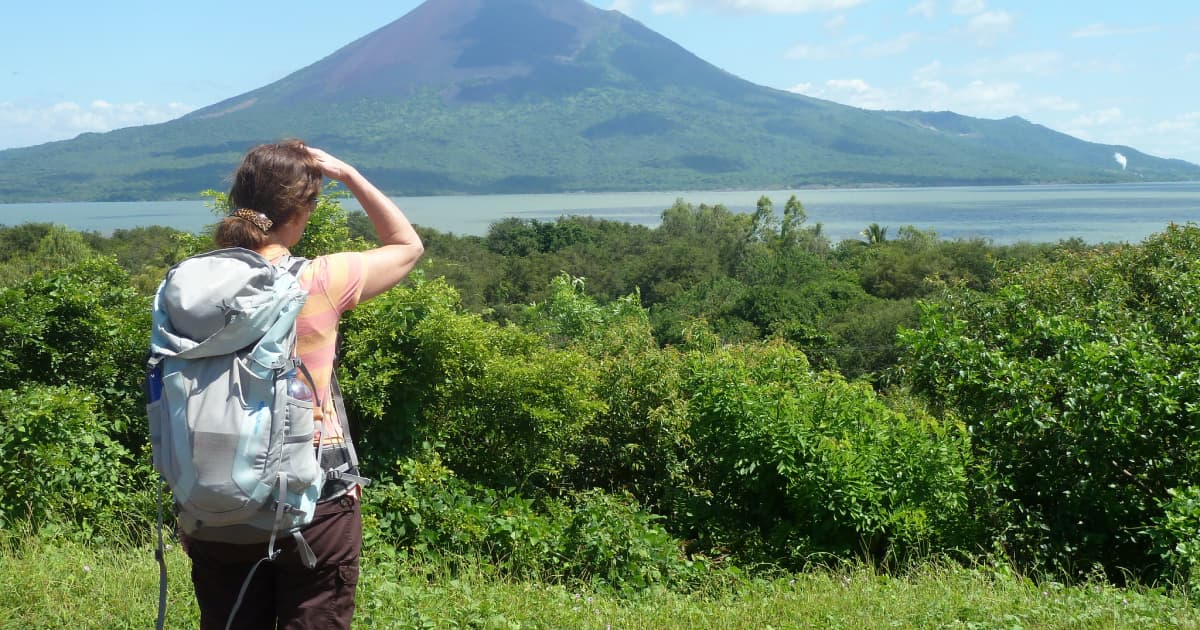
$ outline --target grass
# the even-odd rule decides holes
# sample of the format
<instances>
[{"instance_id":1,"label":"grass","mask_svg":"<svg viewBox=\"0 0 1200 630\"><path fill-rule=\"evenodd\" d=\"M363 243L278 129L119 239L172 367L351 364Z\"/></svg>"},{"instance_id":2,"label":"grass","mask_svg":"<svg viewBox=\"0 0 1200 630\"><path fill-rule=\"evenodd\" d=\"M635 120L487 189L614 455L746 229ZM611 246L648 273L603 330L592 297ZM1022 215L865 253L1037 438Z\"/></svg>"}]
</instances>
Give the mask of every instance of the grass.
<instances>
[{"instance_id":1,"label":"grass","mask_svg":"<svg viewBox=\"0 0 1200 630\"><path fill-rule=\"evenodd\" d=\"M1070 587L1048 581L1041 582L989 568L970 568L930 562L902 576L882 575L862 565L765 579L726 570L715 573L687 593L656 589L625 596L610 591L507 579L480 562L454 572L434 562L387 557L367 552L359 593L355 628L605 629L710 628L761 630L792 628L973 628L1200 628L1200 613L1184 596L1147 588L1122 589L1099 581ZM104 547L9 532L0 536L0 629L33 628L144 628L152 626L156 613L158 572L151 547L115 543ZM167 628L194 628L198 619L189 581L187 558L177 546L167 551L170 582Z\"/></svg>"}]
</instances>

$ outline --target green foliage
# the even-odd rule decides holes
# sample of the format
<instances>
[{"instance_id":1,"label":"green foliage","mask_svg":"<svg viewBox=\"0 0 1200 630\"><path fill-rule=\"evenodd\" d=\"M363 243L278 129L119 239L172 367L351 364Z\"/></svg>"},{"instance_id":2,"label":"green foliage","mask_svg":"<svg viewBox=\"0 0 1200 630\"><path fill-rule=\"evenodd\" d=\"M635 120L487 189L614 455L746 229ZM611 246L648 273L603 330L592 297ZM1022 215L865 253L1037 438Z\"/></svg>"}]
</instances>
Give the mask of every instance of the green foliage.
<instances>
[{"instance_id":1,"label":"green foliage","mask_svg":"<svg viewBox=\"0 0 1200 630\"><path fill-rule=\"evenodd\" d=\"M130 453L109 436L108 419L102 411L95 395L79 387L26 384L14 389L0 389L0 507L0 529L17 521L41 524L64 518L80 526L84 532L95 532L97 527L109 527L129 505L127 476L131 463Z\"/></svg>"},{"instance_id":2,"label":"green foliage","mask_svg":"<svg viewBox=\"0 0 1200 630\"><path fill-rule=\"evenodd\" d=\"M732 564L798 567L861 556L893 569L927 553L953 555L990 547L1011 555L1017 566L1087 575L1094 564L1138 578L1194 579L1195 408L1200 408L1200 332L1200 227L1172 228L1138 246L1087 248L1078 243L995 247L981 241L942 241L933 233L903 228L895 239L830 245L793 197L779 218L765 197L752 215L678 202L657 230L577 217L548 222L509 221L485 239L426 232L430 258L409 282L357 308L342 321L341 372L365 472L380 481L366 493L369 544L383 554L397 546L460 566L480 557L510 576L604 584L619 590L688 581L717 553ZM11 483L4 487L2 519L63 517L93 531L115 523L121 511L148 522L153 475L146 464L140 384L150 305L131 285L207 241L191 234L139 257L134 250L172 234L154 231L103 238L34 225L0 232L3 260L54 258L0 291L0 478L26 479L33 450L55 459L55 484L75 483L56 504ZM299 253L358 248L360 228L328 189ZM900 350L896 326L906 325L902 371L887 371ZM102 498L96 489L117 484L120 497ZM697 556L693 565L680 556L679 539ZM938 301L917 306L912 296L937 294ZM56 413L62 426L43 426Z\"/></svg>"},{"instance_id":3,"label":"green foliage","mask_svg":"<svg viewBox=\"0 0 1200 630\"><path fill-rule=\"evenodd\" d=\"M94 394L110 431L130 449L136 450L146 442L143 432L144 411L140 385L149 332L149 302L129 286L128 276L110 258L91 258L81 263L59 270L36 275L24 283L0 291L0 389L15 389L26 383L76 386Z\"/></svg>"},{"instance_id":4,"label":"green foliage","mask_svg":"<svg viewBox=\"0 0 1200 630\"><path fill-rule=\"evenodd\" d=\"M1164 577L1172 583L1186 587L1193 597L1200 595L1200 486L1189 486L1181 488L1172 488L1167 491L1168 496L1161 506L1162 514L1153 518L1153 524L1147 532L1154 550L1164 563Z\"/></svg>"},{"instance_id":5,"label":"green foliage","mask_svg":"<svg viewBox=\"0 0 1200 630\"><path fill-rule=\"evenodd\" d=\"M900 228L898 237L890 241L877 241L872 244L870 256L862 266L861 281L864 288L870 293L879 297L897 299L927 296L948 285L952 286L963 285L975 289L984 289L994 274L986 242L980 239L951 241L942 241L932 232L923 232L910 226Z\"/></svg>"},{"instance_id":6,"label":"green foliage","mask_svg":"<svg viewBox=\"0 0 1200 630\"><path fill-rule=\"evenodd\" d=\"M528 329L543 332L557 345L581 349L595 365L593 394L603 405L574 442L576 465L565 475L565 482L572 488L631 492L650 508L667 511L680 485L686 485L684 453L689 443L686 434L686 407L680 387L683 363L677 352L657 348L644 310L633 295L603 306L584 294L583 281L562 276L553 281L547 301L528 308L523 314L522 324Z\"/></svg>"},{"instance_id":7,"label":"green foliage","mask_svg":"<svg viewBox=\"0 0 1200 630\"><path fill-rule=\"evenodd\" d=\"M97 255L79 233L58 225L46 224L26 224L12 228L0 228L0 288L13 286L26 281L40 271L49 271L73 265Z\"/></svg>"},{"instance_id":8,"label":"green foliage","mask_svg":"<svg viewBox=\"0 0 1200 630\"><path fill-rule=\"evenodd\" d=\"M953 549L969 540L971 525L967 505L968 442L960 426L935 420L913 409L907 414L891 409L866 386L850 384L836 376L811 372L803 355L787 345L779 343L706 352L689 357L689 414L692 419L692 472L702 493L696 496L690 509L695 515L701 541L707 548L726 548L764 561L799 567L828 553L841 557L860 552L878 561L901 558L928 548Z\"/></svg>"},{"instance_id":9,"label":"green foliage","mask_svg":"<svg viewBox=\"0 0 1200 630\"><path fill-rule=\"evenodd\" d=\"M528 304L544 304L553 299L553 280L564 274L582 281L587 295L602 302L618 301L635 294L648 311L655 341L662 345L681 344L689 323L701 319L723 340L735 343L778 337L802 346L816 365L878 382L900 354L895 340L896 324L916 321L912 298L951 283L985 288L993 275L993 260L1045 259L1048 247L996 247L981 241L941 241L934 233L905 228L898 239L870 247L860 241L847 241L832 248L820 224L808 225L804 207L794 195L785 202L781 218L768 197L760 198L752 215L734 212L721 205L691 204L681 199L663 212L661 225L654 229L582 217L563 217L551 223L510 218L494 224L485 238L455 236L425 231L427 251L426 271L433 277L443 277L462 292L464 306L492 320L528 323L523 314Z\"/></svg>"},{"instance_id":10,"label":"green foliage","mask_svg":"<svg viewBox=\"0 0 1200 630\"><path fill-rule=\"evenodd\" d=\"M483 322L478 316L462 312L454 292L442 282L416 282L363 305L345 325L345 361L357 367L348 371L346 389L367 418L385 420L368 426L365 439L390 447L397 456L412 452L404 450L426 441L444 444L443 457L464 478L498 487L547 488L576 462L571 446L591 417L604 407L591 394L595 370L581 353L547 347L541 337L522 330Z\"/></svg>"},{"instance_id":11,"label":"green foliage","mask_svg":"<svg viewBox=\"0 0 1200 630\"><path fill-rule=\"evenodd\" d=\"M103 255L115 257L119 265L130 275L132 284L141 293L151 295L161 282L167 270L179 257L180 240L186 238L185 233L170 227L158 226L143 226L125 230L119 228L106 237L93 232L85 233L84 237L92 248Z\"/></svg>"},{"instance_id":12,"label":"green foliage","mask_svg":"<svg viewBox=\"0 0 1200 630\"><path fill-rule=\"evenodd\" d=\"M693 563L683 558L675 540L631 499L594 492L580 493L561 500L531 501L513 493L511 489L497 490L461 481L444 463L427 444L419 457L398 461L388 480L371 490L363 509L367 545L386 544L409 549L416 554L443 558L454 562L483 557L507 574L535 579L603 584L616 589L636 589L686 579L693 571Z\"/></svg>"},{"instance_id":13,"label":"green foliage","mask_svg":"<svg viewBox=\"0 0 1200 630\"><path fill-rule=\"evenodd\" d=\"M564 565L581 578L600 582L621 590L641 590L657 584L678 582L693 576L699 567L682 557L680 546L672 536L658 524L661 518L642 511L635 500L627 495L616 496L600 492L585 492L572 498L560 545Z\"/></svg>"},{"instance_id":14,"label":"green foliage","mask_svg":"<svg viewBox=\"0 0 1200 630\"><path fill-rule=\"evenodd\" d=\"M602 306L584 294L583 282L562 275L551 284L547 300L524 310L520 328L496 325L462 312L451 289L438 282L418 281L362 307L346 330L346 362L356 366L346 384L350 397L371 421L363 436L369 453L390 444L396 457L410 456L421 442L438 442L441 461L464 481L498 490L513 487L526 496L563 496L592 488L629 493L663 515L676 534L700 537L703 551L724 547L739 555L799 566L817 554L854 555L865 545L869 554L903 556L933 545L962 545L971 528L965 505L965 442L953 424L943 425L914 410L891 411L869 388L810 371L805 357L784 343L717 349L693 328L684 335L700 343L673 350L654 343L646 313L633 297Z\"/></svg>"},{"instance_id":15,"label":"green foliage","mask_svg":"<svg viewBox=\"0 0 1200 630\"><path fill-rule=\"evenodd\" d=\"M555 221L523 220L516 218L508 218L493 223L489 228L486 240L487 246L490 251L505 257L517 256L522 257L537 253L553 253L570 246L589 243L595 238L595 234L587 229L583 223L572 219L562 219Z\"/></svg>"},{"instance_id":16,"label":"green foliage","mask_svg":"<svg viewBox=\"0 0 1200 630\"><path fill-rule=\"evenodd\" d=\"M348 215L341 205L340 200L349 197L349 193L339 188L338 182L329 181L319 197L317 205L310 217L300 241L292 250L292 255L310 258L342 251L360 251L368 248L368 242L352 237Z\"/></svg>"},{"instance_id":17,"label":"green foliage","mask_svg":"<svg viewBox=\"0 0 1200 630\"><path fill-rule=\"evenodd\" d=\"M465 553L469 550L482 548L488 534L488 523L492 508L487 499L496 499L494 491L472 486L456 477L435 451L427 445L416 457L398 460L392 470L380 473L387 476L374 485L364 504L364 535L369 546L377 538L382 542L422 553ZM476 495L487 495L482 502Z\"/></svg>"},{"instance_id":18,"label":"green foliage","mask_svg":"<svg viewBox=\"0 0 1200 630\"><path fill-rule=\"evenodd\" d=\"M1174 226L1134 247L1063 252L1058 260L1031 263L997 277L992 294L959 289L923 309L919 328L904 333L904 370L912 387L942 410L942 416L959 418L968 425L979 464L974 476L982 494L978 508L998 542L1020 561L1077 574L1097 564L1113 571L1154 572L1146 538L1139 534L1160 515L1169 489L1194 484L1199 467L1195 411L1200 405L1200 380L1194 367L1200 357L1200 320L1195 313L1200 293L1200 228Z\"/></svg>"}]
</instances>

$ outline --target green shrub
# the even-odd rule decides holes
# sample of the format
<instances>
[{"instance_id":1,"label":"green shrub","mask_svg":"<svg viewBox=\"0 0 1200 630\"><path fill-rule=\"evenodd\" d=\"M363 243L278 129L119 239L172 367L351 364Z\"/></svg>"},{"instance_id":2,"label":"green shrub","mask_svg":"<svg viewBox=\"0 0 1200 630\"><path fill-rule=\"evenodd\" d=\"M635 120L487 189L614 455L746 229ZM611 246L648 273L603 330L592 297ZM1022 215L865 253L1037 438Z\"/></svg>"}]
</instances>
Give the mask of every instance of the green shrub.
<instances>
[{"instance_id":1,"label":"green shrub","mask_svg":"<svg viewBox=\"0 0 1200 630\"><path fill-rule=\"evenodd\" d=\"M74 387L29 384L15 389L0 389L0 527L19 519L39 524L64 518L93 533L118 524L128 504L130 486L127 478L131 462L129 453L108 435L109 426L95 395Z\"/></svg>"},{"instance_id":2,"label":"green shrub","mask_svg":"<svg viewBox=\"0 0 1200 630\"><path fill-rule=\"evenodd\" d=\"M378 541L419 552L461 553L481 546L487 532L488 507L475 499L472 487L455 477L452 471L444 466L436 452L427 449L420 458L408 458L398 461L394 470L372 485L363 506L366 542Z\"/></svg>"},{"instance_id":3,"label":"green shrub","mask_svg":"<svg viewBox=\"0 0 1200 630\"><path fill-rule=\"evenodd\" d=\"M565 474L577 464L577 445L586 427L605 404L595 395L596 365L580 350L550 346L543 334L535 334L513 326L501 326L462 311L455 293L440 281L415 282L363 306L346 330L347 396L367 419L365 440L373 446L363 452L391 453L393 459L413 454L422 442L438 443L447 466L464 479L496 488L515 487L530 495L558 489Z\"/></svg>"},{"instance_id":4,"label":"green shrub","mask_svg":"<svg viewBox=\"0 0 1200 630\"><path fill-rule=\"evenodd\" d=\"M700 323L681 331L686 346L662 349L654 343L646 313L633 297L602 307L583 294L581 283L564 276L552 283L546 300L520 313L524 327L500 326L462 312L451 289L438 282L418 281L365 306L346 335L350 399L369 416L363 457L378 477L379 454L392 453L392 461L412 457L421 442L438 443L439 466L454 473L428 489L440 498L430 504L450 509L450 530L436 536L440 545L456 548L480 543L466 534L487 537L491 528L471 511L484 502L522 514L530 509L517 504L517 496L537 498L539 513L553 513L549 506L583 492L629 493L638 503L666 516L669 531L699 540L699 548L799 566L815 554L904 556L936 544L957 546L967 532L964 436L953 423L938 423L914 407L902 413L890 408L867 387L813 372L802 354L784 342L724 347ZM521 558L521 549L536 548L557 526L532 526L507 533L514 541L490 540L508 558Z\"/></svg>"},{"instance_id":5,"label":"green shrub","mask_svg":"<svg viewBox=\"0 0 1200 630\"><path fill-rule=\"evenodd\" d=\"M905 375L914 390L949 417L961 418L969 427L979 467L975 468L979 515L990 525L992 538L1021 564L1082 575L1098 564L1119 580L1126 571L1148 576L1157 574L1156 559L1143 532L1161 513L1168 489L1193 484L1200 469L1200 434L1196 430L1196 409L1200 408L1200 248L1200 228L1173 227L1137 246L1061 252L1053 261L1036 261L996 277L992 294L955 290L923 308L919 328L903 333Z\"/></svg>"},{"instance_id":6,"label":"green shrub","mask_svg":"<svg viewBox=\"0 0 1200 630\"><path fill-rule=\"evenodd\" d=\"M863 552L875 560L894 559L935 548L952 549L964 543L971 526L966 504L968 455L965 435L957 424L937 421L914 408L902 413L890 408L865 384L851 384L836 375L811 372L804 355L784 343L745 346L691 355L687 384L693 446L690 470L699 493L690 508L701 543L711 548L725 548L749 559L798 567L828 554L843 558Z\"/></svg>"},{"instance_id":7,"label":"green shrub","mask_svg":"<svg viewBox=\"0 0 1200 630\"><path fill-rule=\"evenodd\" d=\"M563 556L563 569L568 575L586 580L598 580L617 590L642 589L656 584L685 582L699 567L683 556L680 543L658 523L662 518L643 511L632 497L613 495L601 492L585 492L575 495L572 499L561 541L559 553Z\"/></svg>"},{"instance_id":8,"label":"green shrub","mask_svg":"<svg viewBox=\"0 0 1200 630\"><path fill-rule=\"evenodd\" d=\"M1154 524L1147 532L1155 551L1162 560L1164 567L1163 576L1169 581L1185 588L1194 596L1200 595L1200 485L1168 490L1169 498L1162 503L1163 514L1154 519Z\"/></svg>"},{"instance_id":9,"label":"green shrub","mask_svg":"<svg viewBox=\"0 0 1200 630\"><path fill-rule=\"evenodd\" d=\"M418 457L398 462L392 477L372 486L364 505L365 540L367 545L386 544L454 563L481 557L509 575L553 581L577 581L606 584L617 589L640 588L659 583L683 581L694 565L682 557L679 544L656 522L658 518L642 510L632 498L611 496L600 492L570 494L562 499L529 500L506 490L501 491L462 481L444 466L436 452L428 448Z\"/></svg>"},{"instance_id":10,"label":"green shrub","mask_svg":"<svg viewBox=\"0 0 1200 630\"><path fill-rule=\"evenodd\" d=\"M38 274L18 285L0 291L0 388L15 389L26 383L75 386L90 393L106 419L107 427L129 450L137 450L148 442L144 426L144 399L141 391L142 367L148 346L150 317L149 302L129 286L128 276L111 258L93 258L65 268Z\"/></svg>"}]
</instances>

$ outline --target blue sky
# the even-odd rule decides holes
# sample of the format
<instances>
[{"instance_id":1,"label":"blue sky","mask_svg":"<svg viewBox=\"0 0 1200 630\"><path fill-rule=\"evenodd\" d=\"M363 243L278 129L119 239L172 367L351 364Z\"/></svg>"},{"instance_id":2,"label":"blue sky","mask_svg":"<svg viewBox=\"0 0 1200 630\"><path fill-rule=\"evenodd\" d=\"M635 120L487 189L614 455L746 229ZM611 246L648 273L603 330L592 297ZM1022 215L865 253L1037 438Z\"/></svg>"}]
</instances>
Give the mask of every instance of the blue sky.
<instances>
[{"instance_id":1,"label":"blue sky","mask_svg":"<svg viewBox=\"0 0 1200 630\"><path fill-rule=\"evenodd\" d=\"M753 82L870 109L948 110L986 118L1017 116L1090 141L1128 145L1151 154L1200 162L1200 3L1189 0L1059 2L1039 0L588 0L599 8L620 10L719 67ZM123 0L84 3L46 0L9 3L0 22L0 149L74 137L82 132L161 122L276 80L409 12L420 0L355 0L337 5L307 0L206 0L202 2Z\"/></svg>"}]
</instances>

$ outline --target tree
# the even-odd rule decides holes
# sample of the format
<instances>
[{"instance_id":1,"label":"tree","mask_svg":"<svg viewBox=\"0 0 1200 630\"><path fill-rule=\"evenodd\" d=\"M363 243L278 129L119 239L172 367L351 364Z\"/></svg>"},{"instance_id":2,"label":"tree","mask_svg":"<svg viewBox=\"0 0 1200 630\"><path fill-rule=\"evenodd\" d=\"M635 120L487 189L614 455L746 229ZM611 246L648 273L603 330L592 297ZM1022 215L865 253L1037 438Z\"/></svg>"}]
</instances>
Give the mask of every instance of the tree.
<instances>
[{"instance_id":1,"label":"tree","mask_svg":"<svg viewBox=\"0 0 1200 630\"><path fill-rule=\"evenodd\" d=\"M806 220L807 216L803 206L796 196L792 194L786 202L779 237L783 248L795 246L798 242L802 226Z\"/></svg>"},{"instance_id":2,"label":"tree","mask_svg":"<svg viewBox=\"0 0 1200 630\"><path fill-rule=\"evenodd\" d=\"M887 240L887 232L888 228L885 226L881 226L877 223L872 223L860 233L864 236L869 244L874 245L881 244Z\"/></svg>"}]
</instances>

